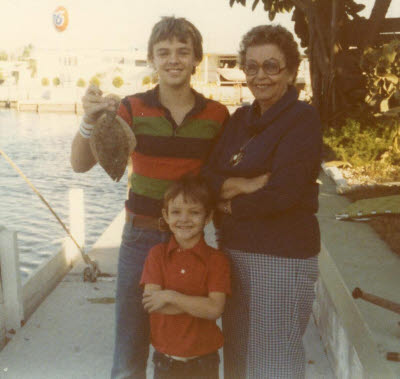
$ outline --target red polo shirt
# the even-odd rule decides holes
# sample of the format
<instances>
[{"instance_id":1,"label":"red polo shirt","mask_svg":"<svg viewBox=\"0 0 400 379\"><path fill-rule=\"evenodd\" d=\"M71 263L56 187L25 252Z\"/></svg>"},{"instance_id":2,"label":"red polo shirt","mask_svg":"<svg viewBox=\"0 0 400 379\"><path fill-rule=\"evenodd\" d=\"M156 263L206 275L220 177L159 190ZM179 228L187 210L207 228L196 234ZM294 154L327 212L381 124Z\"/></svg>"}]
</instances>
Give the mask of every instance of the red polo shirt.
<instances>
[{"instance_id":1,"label":"red polo shirt","mask_svg":"<svg viewBox=\"0 0 400 379\"><path fill-rule=\"evenodd\" d=\"M203 238L191 249L184 250L180 248L173 236L169 242L157 245L151 249L146 260L140 284L158 284L164 289L170 289L191 296L207 296L211 292L222 292L230 295L230 267L228 259L225 254L207 245ZM215 321L196 317L186 313L175 315L167 315L154 312L150 314L151 334L151 342L155 349L161 353L183 357L203 355L216 351L223 345L223 335Z\"/></svg>"}]
</instances>

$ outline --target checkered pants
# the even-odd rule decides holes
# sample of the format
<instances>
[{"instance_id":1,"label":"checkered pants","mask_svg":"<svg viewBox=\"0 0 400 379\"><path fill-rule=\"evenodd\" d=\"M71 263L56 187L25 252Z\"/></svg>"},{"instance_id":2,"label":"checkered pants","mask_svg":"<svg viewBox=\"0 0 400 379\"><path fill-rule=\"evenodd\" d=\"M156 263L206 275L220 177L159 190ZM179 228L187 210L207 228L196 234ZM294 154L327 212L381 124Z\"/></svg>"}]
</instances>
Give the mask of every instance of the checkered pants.
<instances>
[{"instance_id":1,"label":"checkered pants","mask_svg":"<svg viewBox=\"0 0 400 379\"><path fill-rule=\"evenodd\" d=\"M288 379L305 378L305 354L302 340L312 309L312 304L315 297L314 284L318 275L318 258L314 257L306 259L293 259L233 250L226 251L231 258L232 272L232 297L228 297L222 320L225 339L224 350L224 379Z\"/></svg>"}]
</instances>

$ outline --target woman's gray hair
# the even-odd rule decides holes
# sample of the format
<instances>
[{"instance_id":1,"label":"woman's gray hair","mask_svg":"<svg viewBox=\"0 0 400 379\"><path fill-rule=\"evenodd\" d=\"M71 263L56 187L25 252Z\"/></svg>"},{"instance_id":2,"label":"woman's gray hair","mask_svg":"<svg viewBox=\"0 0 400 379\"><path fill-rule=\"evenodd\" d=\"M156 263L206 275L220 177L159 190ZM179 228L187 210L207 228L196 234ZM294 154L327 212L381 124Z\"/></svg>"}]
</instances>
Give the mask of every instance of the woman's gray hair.
<instances>
[{"instance_id":1,"label":"woman's gray hair","mask_svg":"<svg viewBox=\"0 0 400 379\"><path fill-rule=\"evenodd\" d=\"M288 30L280 25L261 25L253 28L243 36L240 44L239 55L239 64L242 69L246 63L246 53L248 48L252 46L257 46L267 44L271 44L276 46L280 49L284 56L286 61L286 66L289 72L297 73L300 62L300 55L297 42L295 41L292 33Z\"/></svg>"}]
</instances>

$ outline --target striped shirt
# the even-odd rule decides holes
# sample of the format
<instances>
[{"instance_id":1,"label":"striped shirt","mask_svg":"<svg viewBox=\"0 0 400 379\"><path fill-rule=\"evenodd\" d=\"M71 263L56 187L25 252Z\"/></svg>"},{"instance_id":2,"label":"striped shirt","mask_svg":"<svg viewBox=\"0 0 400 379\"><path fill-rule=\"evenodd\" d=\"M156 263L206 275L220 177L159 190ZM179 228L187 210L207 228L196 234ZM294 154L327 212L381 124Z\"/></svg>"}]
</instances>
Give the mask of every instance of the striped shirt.
<instances>
[{"instance_id":1,"label":"striped shirt","mask_svg":"<svg viewBox=\"0 0 400 379\"><path fill-rule=\"evenodd\" d=\"M195 104L193 108L185 117L181 124L177 125L168 109L160 103L158 93L160 88L156 87L152 90L126 97L122 101L118 113L131 127L137 140L137 146L131 156L132 164L132 172L129 178L129 197L125 204L128 211L138 214L156 217L161 217L162 199L165 191L173 181L188 173L197 174L208 157L216 139L220 134L224 123L229 115L227 108L218 102L206 98L202 95L193 90L195 97Z\"/></svg>"}]
</instances>

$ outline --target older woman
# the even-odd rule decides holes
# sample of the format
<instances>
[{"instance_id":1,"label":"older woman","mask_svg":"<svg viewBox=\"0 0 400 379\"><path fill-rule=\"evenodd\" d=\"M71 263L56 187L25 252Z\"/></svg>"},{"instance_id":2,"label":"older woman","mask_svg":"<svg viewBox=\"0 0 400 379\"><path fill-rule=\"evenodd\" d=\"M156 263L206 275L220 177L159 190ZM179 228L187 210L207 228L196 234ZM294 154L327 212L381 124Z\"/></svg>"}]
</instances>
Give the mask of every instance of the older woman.
<instances>
[{"instance_id":1,"label":"older woman","mask_svg":"<svg viewBox=\"0 0 400 379\"><path fill-rule=\"evenodd\" d=\"M311 106L298 100L298 95L294 85L300 59L297 45L291 33L281 26L266 25L253 28L243 37L240 48L240 61L246 76L248 86L256 99L252 105L239 108L232 116L211 156L204 173L220 200L219 207L221 214L219 225L220 242L231 258L233 274L233 294L227 305L223 318L223 326L225 337L224 357L226 378L303 378L305 370L305 359L302 338L309 319L314 298L314 284L317 278L317 255L320 249L320 234L316 214L318 206L318 186L316 182L320 166L322 140L320 122L317 111Z\"/></svg>"}]
</instances>

